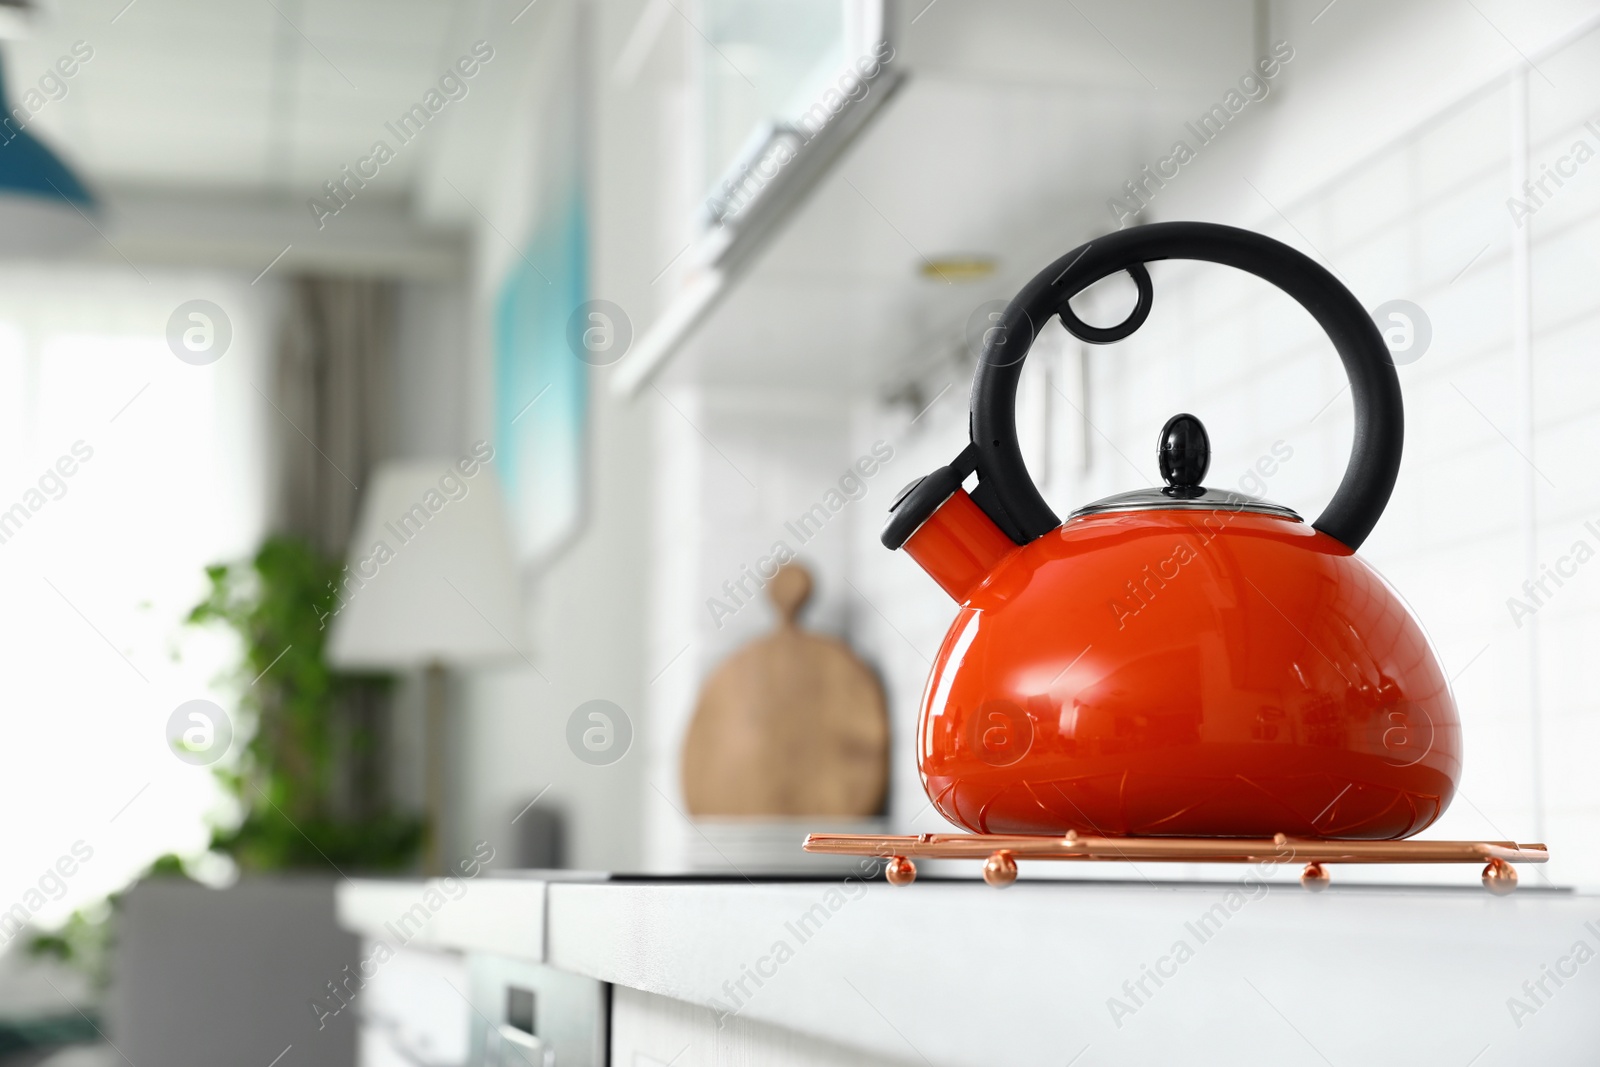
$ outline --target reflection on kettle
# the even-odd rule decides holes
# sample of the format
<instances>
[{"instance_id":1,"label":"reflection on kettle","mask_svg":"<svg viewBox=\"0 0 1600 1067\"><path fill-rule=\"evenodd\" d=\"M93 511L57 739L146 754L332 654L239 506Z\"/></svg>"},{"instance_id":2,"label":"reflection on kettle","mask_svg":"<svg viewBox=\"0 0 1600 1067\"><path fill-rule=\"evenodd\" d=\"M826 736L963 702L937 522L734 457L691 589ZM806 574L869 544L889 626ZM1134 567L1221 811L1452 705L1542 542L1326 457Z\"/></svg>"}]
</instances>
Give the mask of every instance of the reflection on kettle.
<instances>
[{"instance_id":1,"label":"reflection on kettle","mask_svg":"<svg viewBox=\"0 0 1600 1067\"><path fill-rule=\"evenodd\" d=\"M987 340L972 392L971 442L956 459L903 491L883 532L885 546L905 549L960 605L929 676L918 729L918 764L929 799L950 820L979 833L1272 837L1384 840L1408 837L1433 823L1449 805L1462 769L1459 719L1446 677L1421 627L1396 592L1356 554L1388 502L1401 461L1403 414L1396 370L1377 328L1352 295L1321 267L1273 240L1226 226L1172 222L1139 227L1098 239L1044 271L1020 292ZM1176 415L1161 429L1157 460L1165 486L1101 499L1060 521L1040 496L1021 460L1013 411L1020 368L1037 331L1053 314L1083 340L1106 344L1132 334L1149 314L1152 286L1143 264L1171 257L1229 265L1266 278L1300 302L1326 331L1345 365L1356 410L1354 446L1342 483L1321 517L1309 524L1285 506L1201 484L1211 461L1208 432L1193 415ZM1139 302L1126 323L1092 328L1075 317L1067 299L1097 280L1126 269L1138 284Z\"/></svg>"}]
</instances>

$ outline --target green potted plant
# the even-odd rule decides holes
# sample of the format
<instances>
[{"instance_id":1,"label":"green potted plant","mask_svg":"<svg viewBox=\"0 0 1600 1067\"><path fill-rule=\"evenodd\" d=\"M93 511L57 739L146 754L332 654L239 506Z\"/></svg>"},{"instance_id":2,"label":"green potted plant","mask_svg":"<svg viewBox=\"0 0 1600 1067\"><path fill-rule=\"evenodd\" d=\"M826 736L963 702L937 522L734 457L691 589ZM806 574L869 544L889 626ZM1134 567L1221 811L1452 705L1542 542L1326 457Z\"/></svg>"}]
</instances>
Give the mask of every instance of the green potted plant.
<instances>
[{"instance_id":1,"label":"green potted plant","mask_svg":"<svg viewBox=\"0 0 1600 1067\"><path fill-rule=\"evenodd\" d=\"M191 626L225 625L238 635L244 654L231 679L240 691L238 727L251 732L238 761L216 771L245 814L237 825L214 830L211 848L232 858L243 871L307 870L396 871L412 866L424 841L425 825L419 817L394 811L387 788L381 743L392 676L371 674L354 675L333 671L324 657L324 644L342 567L299 539L275 535L247 562L208 566L209 591L187 618Z\"/></svg>"}]
</instances>

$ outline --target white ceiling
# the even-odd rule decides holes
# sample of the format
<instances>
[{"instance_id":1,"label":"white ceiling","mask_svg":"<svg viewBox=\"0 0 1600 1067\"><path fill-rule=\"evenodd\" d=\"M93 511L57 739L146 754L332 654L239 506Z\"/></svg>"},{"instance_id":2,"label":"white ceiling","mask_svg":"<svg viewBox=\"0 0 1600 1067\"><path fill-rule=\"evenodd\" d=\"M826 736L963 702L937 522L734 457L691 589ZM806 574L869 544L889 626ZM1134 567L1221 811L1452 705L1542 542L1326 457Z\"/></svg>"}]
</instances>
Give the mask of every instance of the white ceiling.
<instances>
[{"instance_id":1,"label":"white ceiling","mask_svg":"<svg viewBox=\"0 0 1600 1067\"><path fill-rule=\"evenodd\" d=\"M50 0L34 20L31 37L4 44L7 84L13 102L78 40L93 47L93 56L69 82L66 97L48 104L34 120L47 138L66 148L75 164L101 185L149 185L309 194L368 149L386 123L419 98L473 41L478 4L470 0L199 0ZM423 153L401 153L383 177L403 188Z\"/></svg>"},{"instance_id":2,"label":"white ceiling","mask_svg":"<svg viewBox=\"0 0 1600 1067\"><path fill-rule=\"evenodd\" d=\"M492 169L486 167L520 96L525 95L554 4L507 0L43 0L18 37L0 42L8 96L14 107L80 41L94 52L66 82L66 94L39 109L27 126L73 166L102 201L104 213L78 254L139 263L209 263L258 272L270 262L288 269L389 273L417 277L459 277ZM480 40L493 47L493 59L405 146L386 126L411 109ZM307 202L366 155L379 138L398 150L337 218L320 227Z\"/></svg>"}]
</instances>

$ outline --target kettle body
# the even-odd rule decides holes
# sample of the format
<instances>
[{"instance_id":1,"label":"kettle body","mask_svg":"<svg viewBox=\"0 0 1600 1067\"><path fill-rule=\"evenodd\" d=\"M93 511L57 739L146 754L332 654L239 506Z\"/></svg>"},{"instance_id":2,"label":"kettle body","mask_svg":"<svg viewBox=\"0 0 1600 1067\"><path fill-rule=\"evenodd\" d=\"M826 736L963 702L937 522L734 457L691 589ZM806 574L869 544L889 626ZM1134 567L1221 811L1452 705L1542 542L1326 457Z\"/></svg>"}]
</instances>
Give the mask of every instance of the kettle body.
<instances>
[{"instance_id":1,"label":"kettle body","mask_svg":"<svg viewBox=\"0 0 1600 1067\"><path fill-rule=\"evenodd\" d=\"M1047 268L1006 310L1003 334L987 343L974 390L972 442L951 465L908 487L896 502L883 541L915 558L960 604L926 682L917 732L919 770L929 799L946 818L975 832L1254 837L1400 839L1432 824L1450 804L1461 769L1460 725L1449 684L1422 628L1396 591L1354 552L1386 504L1400 460L1399 386L1378 330L1343 286L1301 254L1259 235L1208 224L1170 223L1140 227L1094 241ZM1022 354L1050 310L1099 341L1133 332L1148 311L1150 287L1142 262L1170 256L1226 262L1269 279L1301 300L1330 334L1351 376L1357 411L1357 445L1338 496L1314 525L1279 505L1198 485L1209 464L1209 437L1193 415L1177 415L1164 426L1158 446L1166 487L1107 498L1058 522L1023 470L1009 411ZM1140 306L1123 326L1099 331L1072 318L1065 297L1123 268L1140 284Z\"/></svg>"},{"instance_id":2,"label":"kettle body","mask_svg":"<svg viewBox=\"0 0 1600 1067\"><path fill-rule=\"evenodd\" d=\"M919 768L928 796L945 818L978 832L1263 837L1279 832L1301 837L1397 840L1431 824L1450 802L1460 765L1459 726L1449 687L1424 633L1399 597L1372 568L1336 540L1293 518L1222 510L1084 515L1007 556L959 608L932 668L918 722Z\"/></svg>"}]
</instances>

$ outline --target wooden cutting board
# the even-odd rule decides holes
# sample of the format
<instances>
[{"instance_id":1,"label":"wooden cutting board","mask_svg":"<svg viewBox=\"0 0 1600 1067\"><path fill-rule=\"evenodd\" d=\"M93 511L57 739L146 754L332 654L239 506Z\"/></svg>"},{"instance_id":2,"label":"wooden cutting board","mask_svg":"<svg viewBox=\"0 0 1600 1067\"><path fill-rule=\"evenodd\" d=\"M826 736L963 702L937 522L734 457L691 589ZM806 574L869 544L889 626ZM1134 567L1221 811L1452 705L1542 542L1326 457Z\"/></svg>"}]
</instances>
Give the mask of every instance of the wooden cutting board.
<instances>
[{"instance_id":1,"label":"wooden cutting board","mask_svg":"<svg viewBox=\"0 0 1600 1067\"><path fill-rule=\"evenodd\" d=\"M706 681L684 745L682 763L683 788L690 813L711 816L870 816L881 812L887 787L888 721L883 691L874 673L841 641L801 630L796 619L812 590L811 574L796 563L783 566L766 587L780 622L773 633L748 645L720 664Z\"/></svg>"}]
</instances>

